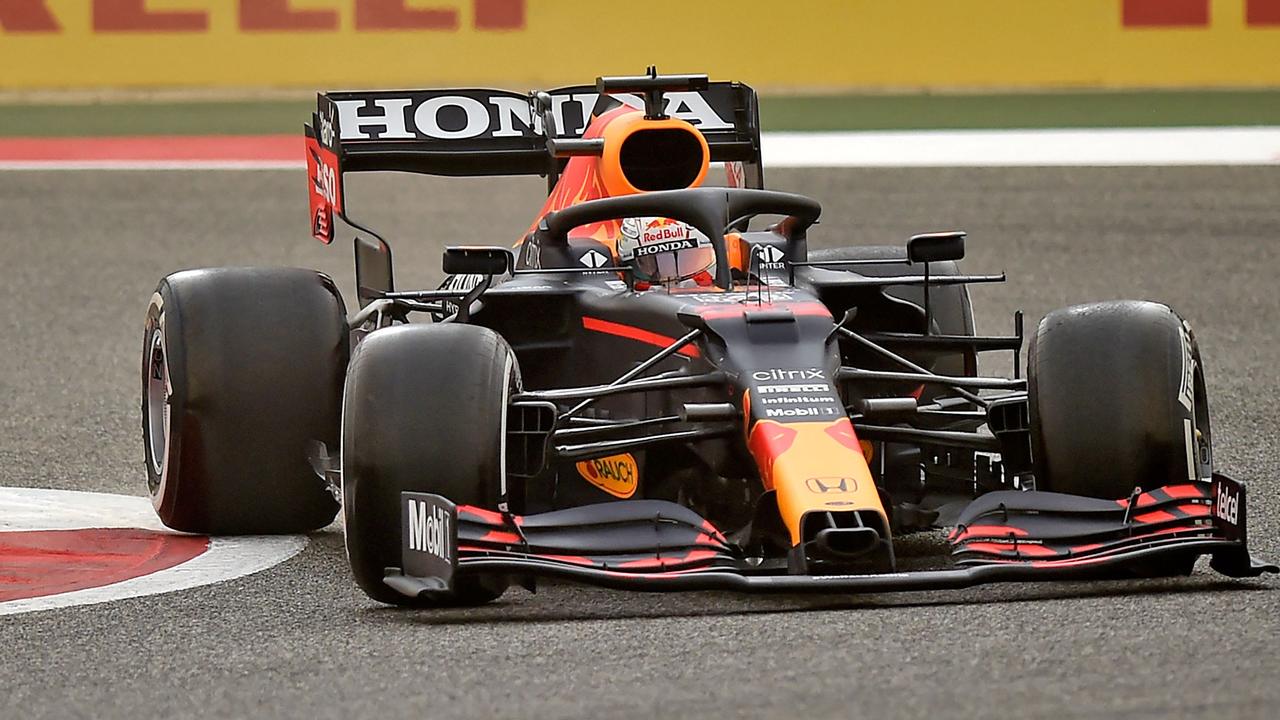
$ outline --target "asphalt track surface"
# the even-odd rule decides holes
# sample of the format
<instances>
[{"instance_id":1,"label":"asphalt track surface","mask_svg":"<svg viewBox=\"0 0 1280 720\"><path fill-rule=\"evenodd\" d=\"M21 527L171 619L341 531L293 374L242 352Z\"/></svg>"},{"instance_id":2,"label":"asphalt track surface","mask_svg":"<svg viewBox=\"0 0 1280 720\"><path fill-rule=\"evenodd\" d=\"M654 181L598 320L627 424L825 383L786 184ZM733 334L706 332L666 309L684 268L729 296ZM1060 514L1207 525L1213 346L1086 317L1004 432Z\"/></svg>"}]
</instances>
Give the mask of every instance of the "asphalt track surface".
<instances>
[{"instance_id":1,"label":"asphalt track surface","mask_svg":"<svg viewBox=\"0 0 1280 720\"><path fill-rule=\"evenodd\" d=\"M0 618L0 717L658 717L1274 717L1280 698L1280 582L1228 582L1202 571L1190 579L1113 584L1021 585L919 595L753 598L722 594L635 596L559 584L472 611L398 611L376 606L347 577L340 534L331 527L296 558L256 576L173 594ZM1280 168L1032 169L775 171L770 185L816 195L827 207L814 244L898 243L914 232L958 227L970 231L968 269L1009 271L1008 285L975 289L981 331L1004 330L1018 307L1034 320L1053 307L1095 299L1130 297L1167 300L1192 320L1205 355L1219 468L1252 482L1250 518L1255 553L1280 559L1279 353ZM176 269L225 264L289 264L325 269L353 298L350 245L322 246L308 239L303 172L0 172L0 338L0 484L141 494L143 482L138 406L141 327L147 301L161 275ZM368 176L349 184L349 207L392 237L403 287L437 280L442 244L508 242L524 228L540 202L537 180L444 180Z\"/></svg>"}]
</instances>

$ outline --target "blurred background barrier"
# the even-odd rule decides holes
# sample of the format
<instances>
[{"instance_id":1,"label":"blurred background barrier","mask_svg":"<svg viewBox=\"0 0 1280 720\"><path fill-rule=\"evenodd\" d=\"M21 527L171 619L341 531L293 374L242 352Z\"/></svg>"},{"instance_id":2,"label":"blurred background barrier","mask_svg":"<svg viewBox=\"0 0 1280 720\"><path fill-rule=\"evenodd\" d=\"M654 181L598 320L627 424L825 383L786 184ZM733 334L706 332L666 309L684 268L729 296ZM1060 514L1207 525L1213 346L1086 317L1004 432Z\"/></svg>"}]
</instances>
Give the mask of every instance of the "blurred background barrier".
<instances>
[{"instance_id":1,"label":"blurred background barrier","mask_svg":"<svg viewBox=\"0 0 1280 720\"><path fill-rule=\"evenodd\" d=\"M707 72L716 78L741 80L767 90L824 91L974 89L978 90L1261 87L1280 84L1280 0L647 0L643 2L555 0L0 0L0 89L228 87L303 88L353 86L497 85L524 88L584 82L600 74L634 73L654 62L667 71Z\"/></svg>"}]
</instances>

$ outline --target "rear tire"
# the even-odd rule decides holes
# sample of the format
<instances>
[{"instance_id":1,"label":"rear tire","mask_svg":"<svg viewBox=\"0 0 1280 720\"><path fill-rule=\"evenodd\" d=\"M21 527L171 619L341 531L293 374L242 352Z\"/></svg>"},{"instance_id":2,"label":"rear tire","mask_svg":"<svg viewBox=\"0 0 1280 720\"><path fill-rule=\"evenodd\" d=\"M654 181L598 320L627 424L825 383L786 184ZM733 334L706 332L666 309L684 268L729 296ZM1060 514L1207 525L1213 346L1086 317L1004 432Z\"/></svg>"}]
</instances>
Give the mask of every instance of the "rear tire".
<instances>
[{"instance_id":1,"label":"rear tire","mask_svg":"<svg viewBox=\"0 0 1280 720\"><path fill-rule=\"evenodd\" d=\"M161 281L147 311L142 364L142 420L148 489L159 517L166 526L185 532L222 535L307 532L330 524L339 505L308 463L307 444L317 439L334 448L338 441L341 395L349 344L344 302L330 278L313 270L281 268L221 268L178 272Z\"/></svg>"},{"instance_id":2,"label":"rear tire","mask_svg":"<svg viewBox=\"0 0 1280 720\"><path fill-rule=\"evenodd\" d=\"M453 597L417 600L403 596L383 583L385 567L401 566L400 494L405 491L435 493L456 503L497 509L503 464L505 410L509 394L520 386L515 358L507 343L491 329L468 325L402 325L371 333L354 351L346 386L343 421L342 468L346 549L355 580L364 592L378 602L400 605L478 605L498 598L506 585L490 579L459 578Z\"/></svg>"},{"instance_id":3,"label":"rear tire","mask_svg":"<svg viewBox=\"0 0 1280 720\"><path fill-rule=\"evenodd\" d=\"M1041 322L1029 346L1028 372L1033 452L1037 489L1112 499L1127 497L1137 486L1146 489L1211 476L1212 466L1211 437L1205 387L1198 348L1188 325L1170 307L1152 302L1116 301L1074 306L1049 313Z\"/></svg>"}]
</instances>

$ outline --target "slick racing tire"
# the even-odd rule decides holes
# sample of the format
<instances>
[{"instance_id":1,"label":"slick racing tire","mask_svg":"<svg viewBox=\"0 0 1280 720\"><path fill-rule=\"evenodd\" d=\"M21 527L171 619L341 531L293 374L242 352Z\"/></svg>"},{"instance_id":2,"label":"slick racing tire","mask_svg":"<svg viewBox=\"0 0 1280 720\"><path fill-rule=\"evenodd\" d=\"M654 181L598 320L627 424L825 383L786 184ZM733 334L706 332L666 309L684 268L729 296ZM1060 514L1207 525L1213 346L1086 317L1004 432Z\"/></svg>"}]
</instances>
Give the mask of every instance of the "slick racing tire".
<instances>
[{"instance_id":1,"label":"slick racing tire","mask_svg":"<svg viewBox=\"0 0 1280 720\"><path fill-rule=\"evenodd\" d=\"M148 489L161 521L170 528L187 532L223 535L297 533L322 528L334 520L339 504L309 464L308 446L317 440L334 449L338 443L342 386L349 346L344 303L332 280L318 271L284 268L220 268L178 272L161 280L146 314L142 366L142 425Z\"/></svg>"},{"instance_id":2,"label":"slick racing tire","mask_svg":"<svg viewBox=\"0 0 1280 720\"><path fill-rule=\"evenodd\" d=\"M1111 499L1127 497L1137 486L1146 489L1211 476L1212 464L1209 413L1199 351L1189 326L1170 307L1152 302L1116 301L1073 306L1051 312L1040 323L1029 347L1028 372L1033 458L1037 489Z\"/></svg>"},{"instance_id":3,"label":"slick racing tire","mask_svg":"<svg viewBox=\"0 0 1280 720\"><path fill-rule=\"evenodd\" d=\"M876 277L919 273L919 267L901 264L906 255L905 248L893 246L855 246L811 250L808 254L808 261L853 260L886 260L884 264L857 265L849 268L857 273ZM930 292L930 309L938 334L971 336L975 334L975 322L967 285L946 285L932 288ZM976 373L976 358L968 358L959 353L949 353L938 358L932 369L935 373L949 375L965 375L967 363L972 365ZM920 286L899 286L887 288L887 294L923 307L925 294ZM930 274L938 276L959 274L958 263L951 261L930 263Z\"/></svg>"},{"instance_id":4,"label":"slick racing tire","mask_svg":"<svg viewBox=\"0 0 1280 720\"><path fill-rule=\"evenodd\" d=\"M426 606L484 604L502 595L506 584L492 579L458 578L453 596L417 600L402 595L383 583L385 568L402 566L400 493L408 491L438 494L460 505L497 509L503 467L505 406L520 383L514 355L504 339L488 328L460 324L418 325L408 324L377 331L367 336L354 352L345 392L343 423L342 468L346 549L356 583L373 599L388 604Z\"/></svg>"}]
</instances>

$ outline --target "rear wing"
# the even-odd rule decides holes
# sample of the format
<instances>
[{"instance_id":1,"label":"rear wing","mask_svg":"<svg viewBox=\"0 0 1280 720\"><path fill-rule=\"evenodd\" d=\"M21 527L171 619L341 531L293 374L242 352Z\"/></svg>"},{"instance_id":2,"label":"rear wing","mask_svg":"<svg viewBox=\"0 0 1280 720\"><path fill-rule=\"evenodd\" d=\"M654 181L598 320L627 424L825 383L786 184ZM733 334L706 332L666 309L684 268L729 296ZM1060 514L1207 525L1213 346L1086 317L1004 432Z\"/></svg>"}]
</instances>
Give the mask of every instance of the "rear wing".
<instances>
[{"instance_id":1,"label":"rear wing","mask_svg":"<svg viewBox=\"0 0 1280 720\"><path fill-rule=\"evenodd\" d=\"M540 93L523 94L494 89L449 89L406 91L349 91L321 93L311 123L305 126L313 234L324 243L333 240L333 215L346 219L343 195L343 175L348 172L397 171L452 176L536 175L549 177L549 186L568 160L548 142L580 139L592 117L620 104L646 109L645 93L613 92L611 88L633 83L670 81L669 90L656 94L667 115L688 121L706 138L712 162L731 163L736 185L762 187L758 107L754 89L735 82L707 82L704 76L653 76L637 78L600 78L595 86L572 86ZM549 121L553 129L549 138L544 127Z\"/></svg>"}]
</instances>

